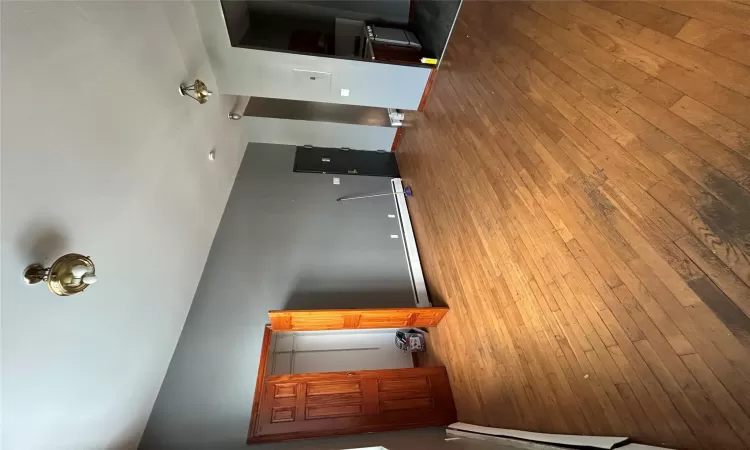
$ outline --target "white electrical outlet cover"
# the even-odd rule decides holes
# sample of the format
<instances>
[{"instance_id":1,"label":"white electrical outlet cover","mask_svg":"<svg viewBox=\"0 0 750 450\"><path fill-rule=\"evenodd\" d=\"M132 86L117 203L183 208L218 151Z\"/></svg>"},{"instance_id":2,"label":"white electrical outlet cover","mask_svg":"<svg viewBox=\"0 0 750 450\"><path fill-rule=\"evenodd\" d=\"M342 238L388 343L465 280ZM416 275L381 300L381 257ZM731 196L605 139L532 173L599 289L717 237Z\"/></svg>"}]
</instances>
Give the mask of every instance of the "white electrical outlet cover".
<instances>
[{"instance_id":1,"label":"white electrical outlet cover","mask_svg":"<svg viewBox=\"0 0 750 450\"><path fill-rule=\"evenodd\" d=\"M350 94L350 90L348 89L341 89L341 96L344 97L348 97Z\"/></svg>"},{"instance_id":2,"label":"white electrical outlet cover","mask_svg":"<svg viewBox=\"0 0 750 450\"><path fill-rule=\"evenodd\" d=\"M338 177L334 177L333 180L333 184L336 185L340 185L340 178Z\"/></svg>"},{"instance_id":3,"label":"white electrical outlet cover","mask_svg":"<svg viewBox=\"0 0 750 450\"><path fill-rule=\"evenodd\" d=\"M390 235L391 239L398 239L399 236L397 235Z\"/></svg>"}]
</instances>

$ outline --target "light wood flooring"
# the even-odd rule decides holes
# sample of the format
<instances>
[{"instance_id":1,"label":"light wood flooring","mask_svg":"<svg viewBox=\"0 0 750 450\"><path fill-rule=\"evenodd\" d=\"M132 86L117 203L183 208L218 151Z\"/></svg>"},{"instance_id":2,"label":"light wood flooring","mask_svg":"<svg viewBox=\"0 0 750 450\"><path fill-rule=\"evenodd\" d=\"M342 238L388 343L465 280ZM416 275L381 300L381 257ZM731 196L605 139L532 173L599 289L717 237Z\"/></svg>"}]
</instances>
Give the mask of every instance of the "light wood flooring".
<instances>
[{"instance_id":1,"label":"light wood flooring","mask_svg":"<svg viewBox=\"0 0 750 450\"><path fill-rule=\"evenodd\" d=\"M548 432L630 436L637 442L687 449L750 449L750 98L750 3L724 2L465 2L424 113L417 116L396 151L402 174L415 193L408 201L432 300L452 309L430 336L430 358L447 366L460 420L470 423Z\"/></svg>"}]
</instances>

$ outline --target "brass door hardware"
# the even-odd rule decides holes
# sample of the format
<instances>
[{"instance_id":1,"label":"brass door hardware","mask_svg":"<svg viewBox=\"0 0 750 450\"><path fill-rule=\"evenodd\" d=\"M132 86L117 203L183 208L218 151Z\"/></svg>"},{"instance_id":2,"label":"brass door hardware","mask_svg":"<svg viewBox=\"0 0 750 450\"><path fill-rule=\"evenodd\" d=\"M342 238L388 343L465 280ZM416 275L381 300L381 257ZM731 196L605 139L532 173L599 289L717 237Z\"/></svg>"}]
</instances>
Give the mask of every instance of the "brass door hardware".
<instances>
[{"instance_id":1,"label":"brass door hardware","mask_svg":"<svg viewBox=\"0 0 750 450\"><path fill-rule=\"evenodd\" d=\"M42 282L46 282L50 290L55 294L59 296L67 296L76 294L83 291L90 285L98 281L95 271L95 267L93 261L88 257L75 253L71 253L62 256L52 263L49 268L45 268L42 264L36 263L29 266L24 270L23 277L27 284L32 285Z\"/></svg>"}]
</instances>

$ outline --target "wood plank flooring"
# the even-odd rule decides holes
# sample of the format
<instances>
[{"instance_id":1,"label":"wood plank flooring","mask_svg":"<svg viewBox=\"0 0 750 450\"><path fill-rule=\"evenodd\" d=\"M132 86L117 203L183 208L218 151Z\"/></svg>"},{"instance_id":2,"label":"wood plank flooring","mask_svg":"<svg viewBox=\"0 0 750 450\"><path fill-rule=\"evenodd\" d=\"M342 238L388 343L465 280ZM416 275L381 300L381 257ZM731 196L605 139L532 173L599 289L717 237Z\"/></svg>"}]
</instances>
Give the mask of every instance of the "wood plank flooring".
<instances>
[{"instance_id":1,"label":"wood plank flooring","mask_svg":"<svg viewBox=\"0 0 750 450\"><path fill-rule=\"evenodd\" d=\"M418 114L396 152L402 174L415 193L408 201L432 300L452 309L430 336L430 358L448 367L460 420L470 423L548 432L631 436L636 442L690 449L750 449L750 145L750 2L465 2L424 113Z\"/></svg>"}]
</instances>

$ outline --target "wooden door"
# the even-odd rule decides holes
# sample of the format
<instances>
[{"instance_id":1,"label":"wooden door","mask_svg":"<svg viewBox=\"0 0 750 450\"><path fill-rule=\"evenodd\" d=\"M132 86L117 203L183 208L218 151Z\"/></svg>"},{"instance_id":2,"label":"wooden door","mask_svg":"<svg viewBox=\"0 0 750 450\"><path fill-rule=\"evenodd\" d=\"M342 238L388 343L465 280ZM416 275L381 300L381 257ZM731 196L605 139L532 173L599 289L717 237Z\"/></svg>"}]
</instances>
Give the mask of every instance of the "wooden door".
<instances>
[{"instance_id":1,"label":"wooden door","mask_svg":"<svg viewBox=\"0 0 750 450\"><path fill-rule=\"evenodd\" d=\"M447 425L456 421L456 413L445 367L422 368L397 369L270 376L265 379L257 411L257 420L252 421L247 443L271 442L336 435L383 431L419 427Z\"/></svg>"},{"instance_id":2,"label":"wooden door","mask_svg":"<svg viewBox=\"0 0 750 450\"><path fill-rule=\"evenodd\" d=\"M429 307L427 308L393 308L326 310L279 310L269 311L269 317L273 331L303 331L380 328L435 327L447 312L449 308L441 307Z\"/></svg>"}]
</instances>

